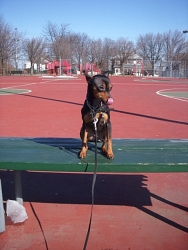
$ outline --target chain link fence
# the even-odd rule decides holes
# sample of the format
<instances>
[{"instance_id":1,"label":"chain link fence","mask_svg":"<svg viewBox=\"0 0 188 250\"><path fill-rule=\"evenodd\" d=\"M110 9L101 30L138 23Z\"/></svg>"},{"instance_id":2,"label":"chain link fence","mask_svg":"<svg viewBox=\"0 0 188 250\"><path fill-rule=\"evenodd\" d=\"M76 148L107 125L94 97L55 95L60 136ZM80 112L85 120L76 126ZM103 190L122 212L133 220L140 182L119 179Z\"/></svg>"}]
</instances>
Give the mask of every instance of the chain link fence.
<instances>
[{"instance_id":1,"label":"chain link fence","mask_svg":"<svg viewBox=\"0 0 188 250\"><path fill-rule=\"evenodd\" d=\"M124 64L123 67L122 74L124 75L129 74L127 75L133 74L136 76L146 76L165 77L185 78L188 78L188 66L185 61L161 61L156 63L153 61L154 62L138 59L140 60L131 60Z\"/></svg>"},{"instance_id":2,"label":"chain link fence","mask_svg":"<svg viewBox=\"0 0 188 250\"><path fill-rule=\"evenodd\" d=\"M144 66L144 72L142 72L146 75L150 75L162 77L168 77L183 78L187 78L188 76L188 65L186 65L186 61L161 61L156 63L147 61L145 61L143 62Z\"/></svg>"}]
</instances>

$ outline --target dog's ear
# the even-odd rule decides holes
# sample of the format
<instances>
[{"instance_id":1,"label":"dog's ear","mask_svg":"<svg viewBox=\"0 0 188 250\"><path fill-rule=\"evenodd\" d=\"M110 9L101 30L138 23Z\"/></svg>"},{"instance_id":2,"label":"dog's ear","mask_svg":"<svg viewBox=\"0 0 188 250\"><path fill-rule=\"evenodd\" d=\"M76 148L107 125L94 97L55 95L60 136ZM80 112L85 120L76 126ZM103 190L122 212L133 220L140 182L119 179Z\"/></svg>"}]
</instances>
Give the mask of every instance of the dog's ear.
<instances>
[{"instance_id":1,"label":"dog's ear","mask_svg":"<svg viewBox=\"0 0 188 250\"><path fill-rule=\"evenodd\" d=\"M85 75L87 83L90 84L92 77L91 79L91 75L90 77L87 73Z\"/></svg>"},{"instance_id":2,"label":"dog's ear","mask_svg":"<svg viewBox=\"0 0 188 250\"><path fill-rule=\"evenodd\" d=\"M109 75L109 71L107 71L102 74L108 77Z\"/></svg>"}]
</instances>

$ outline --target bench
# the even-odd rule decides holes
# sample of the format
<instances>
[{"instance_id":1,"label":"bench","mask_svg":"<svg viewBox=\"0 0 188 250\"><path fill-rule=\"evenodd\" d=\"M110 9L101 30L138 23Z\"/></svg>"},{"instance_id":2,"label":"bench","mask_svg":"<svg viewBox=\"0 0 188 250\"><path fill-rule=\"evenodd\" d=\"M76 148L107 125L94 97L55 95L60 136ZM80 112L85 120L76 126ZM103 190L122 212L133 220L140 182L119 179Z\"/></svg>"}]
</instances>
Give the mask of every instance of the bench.
<instances>
[{"instance_id":1,"label":"bench","mask_svg":"<svg viewBox=\"0 0 188 250\"><path fill-rule=\"evenodd\" d=\"M15 194L15 199L21 204L23 204L21 177L21 171L41 171L74 172L93 172L95 163L95 143L89 143L89 150L85 159L78 159L78 153L81 147L81 140L73 138L0 138L0 170L14 170ZM139 139L113 139L113 149L115 156L114 160L109 160L100 154L100 142L98 145L98 172L119 173L144 173L151 172L155 173L160 172L188 172L188 140L161 140ZM5 225L4 218L2 191L0 177L0 223ZM0 228L0 232L5 231Z\"/></svg>"},{"instance_id":2,"label":"bench","mask_svg":"<svg viewBox=\"0 0 188 250\"><path fill-rule=\"evenodd\" d=\"M24 73L24 71L20 70L12 70L8 72L10 73L8 74L13 75L11 74L15 75L14 74L18 75L19 74L20 75Z\"/></svg>"}]
</instances>

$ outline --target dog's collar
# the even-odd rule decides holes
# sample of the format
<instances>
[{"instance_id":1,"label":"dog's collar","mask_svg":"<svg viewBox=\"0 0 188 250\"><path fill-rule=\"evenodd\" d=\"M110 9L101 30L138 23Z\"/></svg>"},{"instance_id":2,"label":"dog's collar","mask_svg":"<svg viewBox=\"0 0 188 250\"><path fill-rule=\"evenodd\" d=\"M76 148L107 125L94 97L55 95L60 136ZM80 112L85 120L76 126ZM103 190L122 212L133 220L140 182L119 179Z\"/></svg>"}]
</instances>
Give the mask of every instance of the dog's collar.
<instances>
[{"instance_id":1,"label":"dog's collar","mask_svg":"<svg viewBox=\"0 0 188 250\"><path fill-rule=\"evenodd\" d=\"M90 100L86 99L86 103L90 111L90 115L91 114L93 119L94 119L97 113L100 112L105 113L109 113L110 109L109 109L108 105L106 105L101 101L99 105L97 106L92 106L89 101Z\"/></svg>"},{"instance_id":2,"label":"dog's collar","mask_svg":"<svg viewBox=\"0 0 188 250\"><path fill-rule=\"evenodd\" d=\"M99 105L95 107L91 105L89 101L88 102L88 98L86 101L87 105L94 116L98 111L100 111L101 108L103 103L101 101Z\"/></svg>"}]
</instances>

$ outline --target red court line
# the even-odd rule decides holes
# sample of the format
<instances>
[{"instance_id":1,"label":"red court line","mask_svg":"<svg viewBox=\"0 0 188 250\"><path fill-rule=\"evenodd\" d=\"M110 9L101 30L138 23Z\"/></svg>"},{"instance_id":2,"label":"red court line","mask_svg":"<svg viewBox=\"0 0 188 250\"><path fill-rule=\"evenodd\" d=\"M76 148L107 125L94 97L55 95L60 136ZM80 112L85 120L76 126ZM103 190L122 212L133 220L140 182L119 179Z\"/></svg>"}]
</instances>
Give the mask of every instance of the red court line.
<instances>
[{"instance_id":1,"label":"red court line","mask_svg":"<svg viewBox=\"0 0 188 250\"><path fill-rule=\"evenodd\" d=\"M15 137L79 137L79 131L82 123L80 111L86 95L87 84L83 76L76 79L67 80L55 78L49 79L38 77L11 76L9 77L1 77L1 82L0 87L28 88L33 92L28 94L4 96L0 96L1 102L0 119L0 136ZM180 101L162 97L155 93L161 89L165 89L181 87L188 88L187 79L174 79L166 81L160 81L156 82L133 77L116 77L112 76L111 79L113 86L112 95L114 99L114 103L111 107L115 109L111 113L111 117L113 129L113 138L151 138L156 139L173 138L188 139L188 104Z\"/></svg>"}]
</instances>

